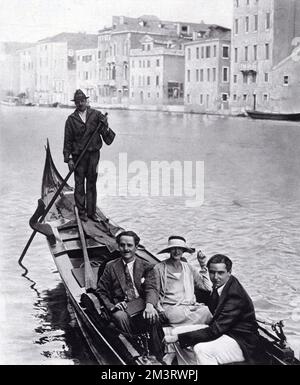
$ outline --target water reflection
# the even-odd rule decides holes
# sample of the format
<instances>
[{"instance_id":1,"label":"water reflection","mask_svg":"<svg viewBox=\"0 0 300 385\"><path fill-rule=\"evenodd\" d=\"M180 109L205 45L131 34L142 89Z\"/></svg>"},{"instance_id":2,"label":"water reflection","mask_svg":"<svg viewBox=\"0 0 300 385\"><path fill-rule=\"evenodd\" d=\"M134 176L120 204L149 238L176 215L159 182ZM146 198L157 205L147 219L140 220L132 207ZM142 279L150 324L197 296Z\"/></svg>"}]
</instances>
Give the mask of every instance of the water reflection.
<instances>
[{"instance_id":1,"label":"water reflection","mask_svg":"<svg viewBox=\"0 0 300 385\"><path fill-rule=\"evenodd\" d=\"M96 363L88 348L87 344L82 335L74 315L74 312L69 302L64 286L61 282L57 287L51 290L43 291L40 297L34 302L34 306L37 311L35 317L40 319L42 322L35 330L38 338L33 343L40 345L45 345L46 350L43 350L42 355L50 359L72 360L74 364L87 364L91 365Z\"/></svg>"}]
</instances>

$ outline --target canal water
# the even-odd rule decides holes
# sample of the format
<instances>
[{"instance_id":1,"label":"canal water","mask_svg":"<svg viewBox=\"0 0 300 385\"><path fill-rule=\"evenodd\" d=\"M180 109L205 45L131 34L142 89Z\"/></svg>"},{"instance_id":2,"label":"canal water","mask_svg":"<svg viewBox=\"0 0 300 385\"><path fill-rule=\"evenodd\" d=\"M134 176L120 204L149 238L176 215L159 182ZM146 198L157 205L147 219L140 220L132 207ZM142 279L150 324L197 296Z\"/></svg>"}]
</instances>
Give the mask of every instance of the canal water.
<instances>
[{"instance_id":1,"label":"canal water","mask_svg":"<svg viewBox=\"0 0 300 385\"><path fill-rule=\"evenodd\" d=\"M267 121L254 121L249 119L185 114L110 110L109 121L117 136L112 146L103 148L101 155L102 163L115 169L117 177L115 193L105 194L105 184L98 195L98 204L110 218L124 228L134 230L141 236L142 244L155 253L166 245L168 236L174 234L185 236L189 244L201 250L209 257L216 253L224 253L233 259L233 271L252 297L259 317L268 320L284 320L288 340L299 356L300 344L300 236L300 127L298 123ZM72 110L31 107L10 107L0 106L1 131L0 138L0 177L1 181L0 224L1 247L0 256L1 285L0 308L0 364L94 364L72 314L68 310L66 294L45 241L41 235L36 236L23 261L29 271L27 279L21 276L23 272L17 261L31 233L28 222L39 198L45 154L44 146L49 138L53 159L62 175L66 175L67 168L63 161L62 150L65 119ZM152 173L151 164L156 161L177 162L177 172L181 166L183 194L174 194L175 182L171 184L170 195L154 194L150 184L157 177ZM198 201L186 187L192 176L192 187L198 186ZM192 165L192 173L184 179L184 164ZM128 167L125 177L120 160L126 159ZM104 179L98 178L98 190ZM194 257L189 257L194 264Z\"/></svg>"}]
</instances>

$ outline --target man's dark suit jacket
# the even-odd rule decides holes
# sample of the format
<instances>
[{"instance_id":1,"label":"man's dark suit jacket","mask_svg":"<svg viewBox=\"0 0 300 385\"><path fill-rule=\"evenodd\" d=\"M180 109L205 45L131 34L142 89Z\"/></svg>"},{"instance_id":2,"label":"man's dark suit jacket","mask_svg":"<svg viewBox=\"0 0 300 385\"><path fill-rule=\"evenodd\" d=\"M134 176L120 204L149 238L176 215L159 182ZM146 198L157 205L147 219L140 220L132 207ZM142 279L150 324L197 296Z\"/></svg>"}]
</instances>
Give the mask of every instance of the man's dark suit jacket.
<instances>
[{"instance_id":1,"label":"man's dark suit jacket","mask_svg":"<svg viewBox=\"0 0 300 385\"><path fill-rule=\"evenodd\" d=\"M126 285L124 264L122 258L118 258L107 263L103 273L98 282L97 292L102 299L107 309L109 310L114 307L117 303L124 301L126 294ZM156 278L153 269L153 265L148 262L136 257L133 269L134 283L140 297L144 299L146 303L150 303L156 306L158 301L158 291L156 285Z\"/></svg>"},{"instance_id":2,"label":"man's dark suit jacket","mask_svg":"<svg viewBox=\"0 0 300 385\"><path fill-rule=\"evenodd\" d=\"M201 342L205 342L214 340L225 334L237 341L243 352L245 359L249 359L254 352L258 342L258 326L256 321L254 307L251 299L243 287L235 277L231 276L225 285L219 299L218 305L213 316L212 320L207 328L185 333L179 335L179 342L182 347L193 346Z\"/></svg>"}]
</instances>

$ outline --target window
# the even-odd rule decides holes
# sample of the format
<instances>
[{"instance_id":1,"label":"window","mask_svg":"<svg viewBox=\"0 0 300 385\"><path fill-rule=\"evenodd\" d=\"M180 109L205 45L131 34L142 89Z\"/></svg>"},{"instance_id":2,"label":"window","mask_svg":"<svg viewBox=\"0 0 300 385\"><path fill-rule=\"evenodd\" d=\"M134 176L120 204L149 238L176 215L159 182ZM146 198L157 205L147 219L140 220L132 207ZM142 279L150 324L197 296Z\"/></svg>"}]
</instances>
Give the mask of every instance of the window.
<instances>
[{"instance_id":1,"label":"window","mask_svg":"<svg viewBox=\"0 0 300 385\"><path fill-rule=\"evenodd\" d=\"M203 105L203 94L200 94L200 104Z\"/></svg>"},{"instance_id":2,"label":"window","mask_svg":"<svg viewBox=\"0 0 300 385\"><path fill-rule=\"evenodd\" d=\"M112 68L112 80L115 80L116 78L116 69L114 65Z\"/></svg>"},{"instance_id":3,"label":"window","mask_svg":"<svg viewBox=\"0 0 300 385\"><path fill-rule=\"evenodd\" d=\"M156 86L159 86L159 75L157 75L156 78Z\"/></svg>"},{"instance_id":4,"label":"window","mask_svg":"<svg viewBox=\"0 0 300 385\"><path fill-rule=\"evenodd\" d=\"M228 94L227 93L223 93L221 97L222 99L222 101L227 101L228 99Z\"/></svg>"},{"instance_id":5,"label":"window","mask_svg":"<svg viewBox=\"0 0 300 385\"><path fill-rule=\"evenodd\" d=\"M128 66L125 62L124 64L124 68L123 66L124 74L124 80L126 80L127 82L128 76Z\"/></svg>"},{"instance_id":6,"label":"window","mask_svg":"<svg viewBox=\"0 0 300 385\"><path fill-rule=\"evenodd\" d=\"M264 94L263 97L263 99L264 101L268 101L268 94Z\"/></svg>"},{"instance_id":7,"label":"window","mask_svg":"<svg viewBox=\"0 0 300 385\"><path fill-rule=\"evenodd\" d=\"M212 69L213 73L213 82L217 81L216 80L216 68L214 68Z\"/></svg>"},{"instance_id":8,"label":"window","mask_svg":"<svg viewBox=\"0 0 300 385\"><path fill-rule=\"evenodd\" d=\"M147 76L147 85L150 85L150 76Z\"/></svg>"},{"instance_id":9,"label":"window","mask_svg":"<svg viewBox=\"0 0 300 385\"><path fill-rule=\"evenodd\" d=\"M210 49L211 47L210 46L206 46L206 58L210 58Z\"/></svg>"},{"instance_id":10,"label":"window","mask_svg":"<svg viewBox=\"0 0 300 385\"><path fill-rule=\"evenodd\" d=\"M257 58L257 45L254 45L253 48L253 58L256 62Z\"/></svg>"},{"instance_id":11,"label":"window","mask_svg":"<svg viewBox=\"0 0 300 385\"><path fill-rule=\"evenodd\" d=\"M227 46L223 45L222 48L222 58L229 58L229 46Z\"/></svg>"},{"instance_id":12,"label":"window","mask_svg":"<svg viewBox=\"0 0 300 385\"><path fill-rule=\"evenodd\" d=\"M147 50L150 51L151 49L151 45L149 43L147 46Z\"/></svg>"},{"instance_id":13,"label":"window","mask_svg":"<svg viewBox=\"0 0 300 385\"><path fill-rule=\"evenodd\" d=\"M239 5L239 0L235 0L235 5L238 9Z\"/></svg>"},{"instance_id":14,"label":"window","mask_svg":"<svg viewBox=\"0 0 300 385\"><path fill-rule=\"evenodd\" d=\"M248 33L249 31L249 16L246 16L245 21L245 32Z\"/></svg>"},{"instance_id":15,"label":"window","mask_svg":"<svg viewBox=\"0 0 300 385\"><path fill-rule=\"evenodd\" d=\"M159 67L160 65L160 60L158 58L156 61L156 66Z\"/></svg>"},{"instance_id":16,"label":"window","mask_svg":"<svg viewBox=\"0 0 300 385\"><path fill-rule=\"evenodd\" d=\"M189 47L187 50L187 59L190 60L191 60L191 50Z\"/></svg>"},{"instance_id":17,"label":"window","mask_svg":"<svg viewBox=\"0 0 300 385\"><path fill-rule=\"evenodd\" d=\"M204 78L204 70L202 69L200 69L200 81L203 82Z\"/></svg>"},{"instance_id":18,"label":"window","mask_svg":"<svg viewBox=\"0 0 300 385\"><path fill-rule=\"evenodd\" d=\"M204 58L204 47L201 47L201 58Z\"/></svg>"},{"instance_id":19,"label":"window","mask_svg":"<svg viewBox=\"0 0 300 385\"><path fill-rule=\"evenodd\" d=\"M151 97L151 93L149 91L148 96L149 99Z\"/></svg>"},{"instance_id":20,"label":"window","mask_svg":"<svg viewBox=\"0 0 300 385\"><path fill-rule=\"evenodd\" d=\"M266 13L266 29L270 29L270 13L268 13L270 12Z\"/></svg>"},{"instance_id":21,"label":"window","mask_svg":"<svg viewBox=\"0 0 300 385\"><path fill-rule=\"evenodd\" d=\"M199 71L200 70L196 69L196 80L198 83L199 79Z\"/></svg>"},{"instance_id":22,"label":"window","mask_svg":"<svg viewBox=\"0 0 300 385\"><path fill-rule=\"evenodd\" d=\"M269 81L269 74L268 73L264 73L264 81L267 82Z\"/></svg>"},{"instance_id":23,"label":"window","mask_svg":"<svg viewBox=\"0 0 300 385\"><path fill-rule=\"evenodd\" d=\"M190 94L187 94L187 103L190 103Z\"/></svg>"},{"instance_id":24,"label":"window","mask_svg":"<svg viewBox=\"0 0 300 385\"><path fill-rule=\"evenodd\" d=\"M147 66L149 69L150 65L151 65L150 60L147 60Z\"/></svg>"},{"instance_id":25,"label":"window","mask_svg":"<svg viewBox=\"0 0 300 385\"><path fill-rule=\"evenodd\" d=\"M236 64L238 61L238 48L235 48L234 51L234 60Z\"/></svg>"},{"instance_id":26,"label":"window","mask_svg":"<svg viewBox=\"0 0 300 385\"><path fill-rule=\"evenodd\" d=\"M190 70L187 70L187 81L190 82Z\"/></svg>"},{"instance_id":27,"label":"window","mask_svg":"<svg viewBox=\"0 0 300 385\"><path fill-rule=\"evenodd\" d=\"M92 55L84 55L86 56L82 56L82 61L87 63L91 61L92 61Z\"/></svg>"},{"instance_id":28,"label":"window","mask_svg":"<svg viewBox=\"0 0 300 385\"><path fill-rule=\"evenodd\" d=\"M237 95L235 93L233 96L233 100L236 101L237 101Z\"/></svg>"},{"instance_id":29,"label":"window","mask_svg":"<svg viewBox=\"0 0 300 385\"><path fill-rule=\"evenodd\" d=\"M258 29L258 15L256 15L258 14L254 15L254 31L257 31Z\"/></svg>"},{"instance_id":30,"label":"window","mask_svg":"<svg viewBox=\"0 0 300 385\"><path fill-rule=\"evenodd\" d=\"M132 76L131 79L131 85L134 86L134 76Z\"/></svg>"},{"instance_id":31,"label":"window","mask_svg":"<svg viewBox=\"0 0 300 385\"><path fill-rule=\"evenodd\" d=\"M199 47L197 47L196 50L196 58L199 59Z\"/></svg>"},{"instance_id":32,"label":"window","mask_svg":"<svg viewBox=\"0 0 300 385\"><path fill-rule=\"evenodd\" d=\"M217 47L215 44L213 47L213 56L216 57L217 55Z\"/></svg>"},{"instance_id":33,"label":"window","mask_svg":"<svg viewBox=\"0 0 300 385\"><path fill-rule=\"evenodd\" d=\"M248 83L248 78L247 73L243 72L243 83L246 84Z\"/></svg>"},{"instance_id":34,"label":"window","mask_svg":"<svg viewBox=\"0 0 300 385\"><path fill-rule=\"evenodd\" d=\"M247 94L243 94L243 100L246 101L247 101Z\"/></svg>"},{"instance_id":35,"label":"window","mask_svg":"<svg viewBox=\"0 0 300 385\"><path fill-rule=\"evenodd\" d=\"M208 67L207 72L207 80L209 83L210 79L210 70Z\"/></svg>"},{"instance_id":36,"label":"window","mask_svg":"<svg viewBox=\"0 0 300 385\"><path fill-rule=\"evenodd\" d=\"M246 5L249 5L250 4L250 0L246 0Z\"/></svg>"},{"instance_id":37,"label":"window","mask_svg":"<svg viewBox=\"0 0 300 385\"><path fill-rule=\"evenodd\" d=\"M236 73L233 77L233 82L236 83L237 83L237 77Z\"/></svg>"},{"instance_id":38,"label":"window","mask_svg":"<svg viewBox=\"0 0 300 385\"><path fill-rule=\"evenodd\" d=\"M139 60L139 68L143 67L142 66L142 62L143 61Z\"/></svg>"},{"instance_id":39,"label":"window","mask_svg":"<svg viewBox=\"0 0 300 385\"><path fill-rule=\"evenodd\" d=\"M228 82L229 80L229 67L223 67L222 70L222 81L224 82Z\"/></svg>"},{"instance_id":40,"label":"window","mask_svg":"<svg viewBox=\"0 0 300 385\"><path fill-rule=\"evenodd\" d=\"M269 49L269 45L267 42L265 45L265 59L268 60L270 55Z\"/></svg>"},{"instance_id":41,"label":"window","mask_svg":"<svg viewBox=\"0 0 300 385\"><path fill-rule=\"evenodd\" d=\"M234 26L234 30L235 34L238 34L238 27L239 27L238 23L238 19L235 19Z\"/></svg>"},{"instance_id":42,"label":"window","mask_svg":"<svg viewBox=\"0 0 300 385\"><path fill-rule=\"evenodd\" d=\"M283 83L284 85L288 85L289 83L289 76L287 75L285 75L283 79Z\"/></svg>"},{"instance_id":43,"label":"window","mask_svg":"<svg viewBox=\"0 0 300 385\"><path fill-rule=\"evenodd\" d=\"M248 46L246 46L245 49L245 58L244 56L246 62L247 60L248 62Z\"/></svg>"}]
</instances>

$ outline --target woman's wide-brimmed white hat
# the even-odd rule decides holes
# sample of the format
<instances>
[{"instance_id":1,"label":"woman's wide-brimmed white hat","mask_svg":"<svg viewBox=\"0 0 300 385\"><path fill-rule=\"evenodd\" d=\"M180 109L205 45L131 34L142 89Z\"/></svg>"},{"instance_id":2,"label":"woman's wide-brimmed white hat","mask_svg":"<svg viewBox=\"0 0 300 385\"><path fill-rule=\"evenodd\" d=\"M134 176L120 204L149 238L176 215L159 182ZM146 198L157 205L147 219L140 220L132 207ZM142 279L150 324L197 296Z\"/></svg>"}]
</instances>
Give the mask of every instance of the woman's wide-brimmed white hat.
<instances>
[{"instance_id":1,"label":"woman's wide-brimmed white hat","mask_svg":"<svg viewBox=\"0 0 300 385\"><path fill-rule=\"evenodd\" d=\"M187 246L185 238L184 238L180 236L170 236L168 240L168 246L157 253L157 254L161 254L170 252L171 249L175 247L180 248L184 250L184 252L193 253L195 252L195 249Z\"/></svg>"}]
</instances>

